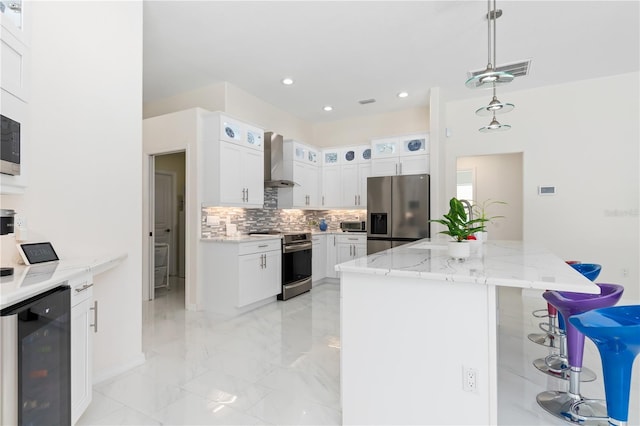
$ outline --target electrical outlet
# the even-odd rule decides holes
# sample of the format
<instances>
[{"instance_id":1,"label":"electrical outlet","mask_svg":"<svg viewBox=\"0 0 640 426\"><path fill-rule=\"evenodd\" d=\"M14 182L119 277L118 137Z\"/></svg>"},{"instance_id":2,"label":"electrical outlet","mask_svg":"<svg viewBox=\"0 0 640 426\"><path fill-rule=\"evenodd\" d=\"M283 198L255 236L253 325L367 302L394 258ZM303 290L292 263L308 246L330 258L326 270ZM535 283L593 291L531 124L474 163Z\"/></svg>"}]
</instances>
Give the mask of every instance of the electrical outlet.
<instances>
[{"instance_id":1,"label":"electrical outlet","mask_svg":"<svg viewBox=\"0 0 640 426\"><path fill-rule=\"evenodd\" d=\"M27 219L22 216L18 215L15 218L14 224L14 228L17 229L23 229L27 227L26 220Z\"/></svg>"},{"instance_id":2,"label":"electrical outlet","mask_svg":"<svg viewBox=\"0 0 640 426\"><path fill-rule=\"evenodd\" d=\"M472 368L468 368L463 366L463 390L469 392L477 392L477 370Z\"/></svg>"},{"instance_id":3,"label":"electrical outlet","mask_svg":"<svg viewBox=\"0 0 640 426\"><path fill-rule=\"evenodd\" d=\"M627 268L623 268L621 272L622 272L622 277L628 277L628 270Z\"/></svg>"}]
</instances>

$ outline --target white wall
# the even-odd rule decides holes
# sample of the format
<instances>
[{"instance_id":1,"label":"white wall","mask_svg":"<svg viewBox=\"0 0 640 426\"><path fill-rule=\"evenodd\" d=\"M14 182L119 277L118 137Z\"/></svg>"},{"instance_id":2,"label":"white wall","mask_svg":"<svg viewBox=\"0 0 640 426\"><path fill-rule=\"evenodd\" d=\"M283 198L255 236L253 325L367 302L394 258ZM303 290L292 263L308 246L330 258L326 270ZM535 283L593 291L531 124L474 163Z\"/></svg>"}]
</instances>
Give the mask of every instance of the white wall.
<instances>
[{"instance_id":1,"label":"white wall","mask_svg":"<svg viewBox=\"0 0 640 426\"><path fill-rule=\"evenodd\" d=\"M499 95L501 100L514 103L517 109L499 117L500 121L514 126L508 133L484 134L476 130L491 121L475 115L474 111L491 99L488 92L480 93L484 97L449 103L447 107L447 127L452 130L447 142L445 192L451 196L455 194L456 161L458 157L509 152L523 152L523 172L524 240L541 243L564 259L575 259L603 264L603 269L598 281L617 283L626 286L624 300L637 302L640 298L638 264L639 254L639 134L640 122L639 99L639 72ZM537 196L537 185L556 185L558 193L554 196Z\"/></svg>"},{"instance_id":2,"label":"white wall","mask_svg":"<svg viewBox=\"0 0 640 426\"><path fill-rule=\"evenodd\" d=\"M457 163L457 170L470 169L474 171L475 178L474 187L475 194L474 203L479 206L485 203L487 217L502 216L485 224L489 235L489 239L502 240L522 240L522 220L523 216L522 201L523 176L522 169L522 153L513 153L511 154L489 155L466 157L459 157ZM502 201L508 204L492 204L493 201Z\"/></svg>"},{"instance_id":3,"label":"white wall","mask_svg":"<svg viewBox=\"0 0 640 426\"><path fill-rule=\"evenodd\" d=\"M429 131L429 110L426 106L421 108L413 108L389 113L360 116L347 119L317 123L313 125L313 144L319 147L330 147L350 145L359 145L368 144L374 138Z\"/></svg>"},{"instance_id":4,"label":"white wall","mask_svg":"<svg viewBox=\"0 0 640 426\"><path fill-rule=\"evenodd\" d=\"M320 147L355 145L369 143L372 138L427 131L429 130L429 107L414 108L383 114L367 115L341 120L312 124L272 105L249 93L229 83L219 83L167 98L146 102L144 106L144 117L148 118L193 108L201 108L211 111L223 111L234 117L246 122L283 135L287 139L294 139Z\"/></svg>"},{"instance_id":5,"label":"white wall","mask_svg":"<svg viewBox=\"0 0 640 426\"><path fill-rule=\"evenodd\" d=\"M143 106L143 118L148 118L171 113L196 107L200 107L212 111L226 111L226 98L227 84L223 82L214 84L166 98L145 102Z\"/></svg>"},{"instance_id":6,"label":"white wall","mask_svg":"<svg viewBox=\"0 0 640 426\"><path fill-rule=\"evenodd\" d=\"M223 82L176 95L168 98L146 102L144 106L144 117L148 118L193 108L202 108L209 111L223 111L240 120L283 135L287 138L292 138L303 141L311 141L313 136L311 125L305 121L258 98L229 83Z\"/></svg>"},{"instance_id":7,"label":"white wall","mask_svg":"<svg viewBox=\"0 0 640 426\"><path fill-rule=\"evenodd\" d=\"M119 2L117 8L110 2L32 2L31 69L29 184L24 195L2 196L2 208L13 208L27 219L30 238L51 240L61 258L75 258L110 253L127 253L127 259L115 269L95 277L94 294L99 303L99 332L95 334L94 373L96 380L115 374L143 361L141 349L141 196L140 192L142 95L142 2Z\"/></svg>"}]
</instances>

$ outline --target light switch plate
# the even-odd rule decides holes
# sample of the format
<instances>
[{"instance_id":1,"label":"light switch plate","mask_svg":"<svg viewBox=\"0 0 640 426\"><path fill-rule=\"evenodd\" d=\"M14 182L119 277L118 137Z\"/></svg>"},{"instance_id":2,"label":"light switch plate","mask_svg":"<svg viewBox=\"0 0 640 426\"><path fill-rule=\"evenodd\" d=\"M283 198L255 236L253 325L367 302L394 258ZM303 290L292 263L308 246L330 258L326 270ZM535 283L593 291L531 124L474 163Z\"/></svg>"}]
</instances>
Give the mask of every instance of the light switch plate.
<instances>
[{"instance_id":1,"label":"light switch plate","mask_svg":"<svg viewBox=\"0 0 640 426\"><path fill-rule=\"evenodd\" d=\"M538 195L556 195L556 187L551 185L542 185L538 186Z\"/></svg>"}]
</instances>

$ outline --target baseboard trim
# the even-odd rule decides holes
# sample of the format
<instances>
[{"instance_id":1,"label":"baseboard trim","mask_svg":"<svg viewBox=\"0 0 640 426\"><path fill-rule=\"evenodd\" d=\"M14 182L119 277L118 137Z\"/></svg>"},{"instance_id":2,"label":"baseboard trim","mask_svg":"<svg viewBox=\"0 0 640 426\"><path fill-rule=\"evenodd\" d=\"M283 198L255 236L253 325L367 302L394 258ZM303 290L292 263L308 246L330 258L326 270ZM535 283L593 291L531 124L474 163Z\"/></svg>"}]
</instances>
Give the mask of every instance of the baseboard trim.
<instances>
[{"instance_id":1,"label":"baseboard trim","mask_svg":"<svg viewBox=\"0 0 640 426\"><path fill-rule=\"evenodd\" d=\"M141 352L129 360L111 369L104 371L99 374L94 374L93 381L94 386L120 375L141 365L145 363L146 359L145 354Z\"/></svg>"}]
</instances>

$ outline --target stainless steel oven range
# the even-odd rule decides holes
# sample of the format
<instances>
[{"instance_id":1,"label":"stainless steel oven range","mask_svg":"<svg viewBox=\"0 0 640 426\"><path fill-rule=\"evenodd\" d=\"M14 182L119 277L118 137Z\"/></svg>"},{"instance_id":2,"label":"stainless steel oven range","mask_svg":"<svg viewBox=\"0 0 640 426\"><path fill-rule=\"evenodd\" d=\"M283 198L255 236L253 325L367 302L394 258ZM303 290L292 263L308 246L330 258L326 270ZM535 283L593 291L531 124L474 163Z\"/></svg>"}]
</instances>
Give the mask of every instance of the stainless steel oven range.
<instances>
[{"instance_id":1,"label":"stainless steel oven range","mask_svg":"<svg viewBox=\"0 0 640 426\"><path fill-rule=\"evenodd\" d=\"M311 290L312 282L312 239L310 233L284 233L282 241L282 291L277 300L286 300L308 291Z\"/></svg>"}]
</instances>

